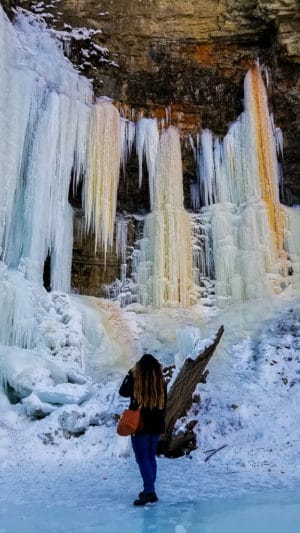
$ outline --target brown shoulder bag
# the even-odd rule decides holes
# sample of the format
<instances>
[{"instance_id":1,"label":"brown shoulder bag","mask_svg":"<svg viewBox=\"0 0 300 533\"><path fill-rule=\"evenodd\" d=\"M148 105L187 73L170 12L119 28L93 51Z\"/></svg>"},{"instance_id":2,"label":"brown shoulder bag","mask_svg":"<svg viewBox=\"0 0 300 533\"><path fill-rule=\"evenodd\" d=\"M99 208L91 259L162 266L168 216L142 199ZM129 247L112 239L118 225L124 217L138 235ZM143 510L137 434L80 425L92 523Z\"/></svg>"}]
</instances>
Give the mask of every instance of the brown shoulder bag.
<instances>
[{"instance_id":1,"label":"brown shoulder bag","mask_svg":"<svg viewBox=\"0 0 300 533\"><path fill-rule=\"evenodd\" d=\"M142 420L140 408L136 410L130 409L125 409L119 420L117 426L117 433L121 436L128 436L136 433L142 430Z\"/></svg>"}]
</instances>

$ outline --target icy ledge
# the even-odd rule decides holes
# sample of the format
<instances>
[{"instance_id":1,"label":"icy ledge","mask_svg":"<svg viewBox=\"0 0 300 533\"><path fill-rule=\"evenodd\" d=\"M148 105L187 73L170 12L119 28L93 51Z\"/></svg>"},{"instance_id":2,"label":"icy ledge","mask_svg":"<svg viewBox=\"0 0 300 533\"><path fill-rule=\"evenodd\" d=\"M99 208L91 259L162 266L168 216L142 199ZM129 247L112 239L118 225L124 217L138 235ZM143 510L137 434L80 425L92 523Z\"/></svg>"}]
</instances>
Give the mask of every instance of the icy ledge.
<instances>
[{"instance_id":1,"label":"icy ledge","mask_svg":"<svg viewBox=\"0 0 300 533\"><path fill-rule=\"evenodd\" d=\"M92 387L84 377L72 372L64 371L57 365L51 361L33 351L23 349L14 347L2 347L0 350L0 376L2 388L14 403L21 400L28 414L32 415L34 410L39 409L46 415L52 412L53 408L44 404L50 404L56 406L60 406L66 404L72 404L79 405L93 396L94 392Z\"/></svg>"}]
</instances>

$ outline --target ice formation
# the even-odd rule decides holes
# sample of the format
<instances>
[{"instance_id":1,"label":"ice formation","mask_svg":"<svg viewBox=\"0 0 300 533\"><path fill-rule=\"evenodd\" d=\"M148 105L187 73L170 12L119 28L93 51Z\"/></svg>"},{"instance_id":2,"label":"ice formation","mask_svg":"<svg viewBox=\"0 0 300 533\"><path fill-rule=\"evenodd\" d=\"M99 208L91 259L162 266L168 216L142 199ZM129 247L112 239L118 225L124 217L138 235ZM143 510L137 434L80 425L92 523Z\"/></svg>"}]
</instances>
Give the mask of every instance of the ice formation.
<instances>
[{"instance_id":1,"label":"ice formation","mask_svg":"<svg viewBox=\"0 0 300 533\"><path fill-rule=\"evenodd\" d=\"M213 139L212 133L207 129L197 136L197 145L192 144L198 165L198 180L191 188L192 203L195 209L201 207L200 212L207 217L207 233L210 233L210 245L212 249L217 300L220 306L237 301L243 301L262 295L280 291L290 283L288 276L291 266L288 256L291 252L294 231L300 222L298 213L294 209L289 210L279 203L279 185L281 173L277 158L276 148L282 150L281 138L269 113L266 90L259 69L259 65L255 64L248 72L245 78L244 88L245 96L244 100L245 110L235 123L231 125L222 143L218 138ZM294 255L294 260L299 263L299 256ZM290 229L287 236L287 218Z\"/></svg>"},{"instance_id":2,"label":"ice formation","mask_svg":"<svg viewBox=\"0 0 300 533\"><path fill-rule=\"evenodd\" d=\"M180 140L178 130L172 126L162 131L159 141L153 184L152 212L146 217L143 237L140 242L140 249L137 253L136 268L136 280L143 303L150 303L156 307L162 307L166 305L175 305L189 306L192 301L193 282L191 232L190 215L184 210L183 201L182 170ZM148 131L144 124L147 119L143 119L143 132ZM154 162L151 157L151 169ZM152 118L151 123L151 139L152 137Z\"/></svg>"},{"instance_id":3,"label":"ice formation","mask_svg":"<svg viewBox=\"0 0 300 533\"><path fill-rule=\"evenodd\" d=\"M85 158L84 142L92 92L88 81L80 78L47 32L42 32L40 27L29 17L19 16L13 29L1 10L0 18L2 46L4 52L1 56L1 96L0 119L1 131L5 133L0 151L1 188L4 192L1 203L0 243L3 257L9 267L16 268L22 258L26 258L26 273L29 279L42 282L44 263L48 253L51 257L51 285L53 289L66 291L70 290L70 272L72 252L72 211L68 202L69 186L72 167L77 172L86 165Z\"/></svg>"},{"instance_id":4,"label":"ice formation","mask_svg":"<svg viewBox=\"0 0 300 533\"><path fill-rule=\"evenodd\" d=\"M156 165L159 140L159 133L156 119L150 119L144 118L137 121L136 132L136 151L138 156L139 166L139 185L141 186L143 175L143 162L145 158L147 166L149 186L150 202L151 207L153 210L154 196L154 183L156 172Z\"/></svg>"},{"instance_id":5,"label":"ice formation","mask_svg":"<svg viewBox=\"0 0 300 533\"><path fill-rule=\"evenodd\" d=\"M87 210L87 226L94 224L98 239L107 244L112 237L115 199L120 162L121 142L119 114L109 101L100 102L93 106L93 94L90 82L79 75L49 32L29 14L19 13L13 27L0 6L1 71L0 90L0 127L2 136L0 150L0 186L2 190L0 208L0 296L1 315L0 326L1 364L0 374L4 388L8 378L15 391L24 390L23 383L30 378L47 386L47 373L53 356L61 363L66 361L77 370L85 367L85 350L95 354L105 348L112 356L116 349L109 341L109 335L98 313L99 333L97 340L103 348L93 345L94 339L78 305L63 293L70 291L70 283L73 242L73 211L69 203L69 190L73 178L74 189L84 178L87 193L94 188L99 191L107 177L99 162L99 155L106 154L109 159L109 171L113 171L108 205L106 196L100 200L101 215L92 199ZM44 263L50 258L51 291L49 295L43 287ZM72 389L72 384L82 385L69 376L64 379L67 388ZM21 365L27 354L26 370L22 370ZM41 363L40 352L46 360ZM109 152L111 140L115 142ZM99 202L99 195L95 194L95 200ZM94 169L98 176L91 175Z\"/></svg>"},{"instance_id":6,"label":"ice formation","mask_svg":"<svg viewBox=\"0 0 300 533\"><path fill-rule=\"evenodd\" d=\"M128 224L128 220L123 218L119 219L116 219L115 229L116 251L119 259L121 263L120 272L120 280L122 285L126 283L127 265L127 253L126 255L127 247Z\"/></svg>"},{"instance_id":7,"label":"ice formation","mask_svg":"<svg viewBox=\"0 0 300 533\"><path fill-rule=\"evenodd\" d=\"M113 240L118 187L122 145L121 140L121 119L117 110L110 101L101 100L93 107L91 126L89 135L87 169L86 179L84 181L84 200L86 223L86 228L94 233L95 237L95 248L99 246L103 247L106 256L107 248L112 246Z\"/></svg>"},{"instance_id":8,"label":"ice formation","mask_svg":"<svg viewBox=\"0 0 300 533\"><path fill-rule=\"evenodd\" d=\"M127 241L131 231L127 214L116 216L116 199L120 166L124 173L135 142L140 172L140 183L148 174L151 211L145 218L134 214L139 231L144 222L143 231L133 258L133 291L138 291L140 303L157 307L190 305L198 300L194 286L215 280L217 300L220 305L281 291L292 278L300 289L300 209L283 207L279 202L278 186L282 176L275 151L282 157L282 134L268 114L266 93L257 66L250 70L245 79L245 110L222 141L205 129L194 145L199 172L191 191L194 214L184 210L179 130L171 126L159 134L156 119L142 119L136 124L121 117L109 100L94 103L90 84L77 74L49 34L27 16L19 15L14 28L0 9L1 71L0 88L0 125L2 137L0 147L0 387L20 403L12 406L1 393L1 454L5 468L14 462L24 482L24 471L18 467L33 456L53 457L60 468L65 453L75 463L80 457L103 470L103 456L109 470L113 458L127 456L126 444L118 442L115 432L115 415L120 407L118 396L118 374L130 368L143 348L148 347L169 363L179 347L175 362L179 367L186 356L195 357L205 346L207 339L199 339L213 324L203 321L199 330L199 309L145 311L137 306L141 313L125 312L112 301L64 294L69 290L73 233L71 208L68 202L69 186L83 184L85 219L77 228L83 239L89 230L96 234L95 244L107 250L113 241L121 266L120 283L125 285L130 248ZM293 292L288 299L271 298L261 306L252 301L223 311L209 310L216 317L213 326L224 322L223 357L217 357L210 368L214 394L211 399L211 384L201 389L201 422L196 429L202 446L197 452L197 461L203 471L205 450L228 442L225 459L218 455L217 476L223 468L227 476L229 464L239 472L262 466L268 486L271 469L294 471L299 461L296 435L299 398L299 339L299 312ZM51 293L42 287L44 264L49 256L51 260ZM279 317L277 325L272 322L257 336L257 324L274 313ZM199 483L195 476L193 497L199 493ZM30 424L24 416L45 419ZM237 331L245 335L241 343L237 338ZM167 497L174 502L173 488ZM276 445L270 449L270 435Z\"/></svg>"},{"instance_id":9,"label":"ice formation","mask_svg":"<svg viewBox=\"0 0 300 533\"><path fill-rule=\"evenodd\" d=\"M143 118L135 122L123 118L108 98L94 102L91 84L77 73L51 34L27 14L19 13L13 27L0 7L1 70L0 91L0 126L3 137L0 149L0 184L2 192L0 211L0 303L2 311L0 325L0 343L30 350L42 344L48 354L63 352L70 356L69 344L75 343L74 351L79 362L85 347L94 343L88 321L101 323L96 340L111 353L115 349L103 324L106 319L103 313L81 311L77 329L86 337L86 343L76 340L74 330L61 344L55 337L58 323L72 323L67 314L60 310L54 291L69 292L73 242L73 211L68 201L71 182L76 190L82 182L84 219L78 230L83 239L88 231L95 235L95 248L101 247L105 253L114 244L121 266L120 283L123 287L128 281L128 218L116 216L117 196L120 167L126 179L126 166L135 144L139 165L139 186L146 175L149 183L150 213L145 216L143 231L132 258L132 281L130 287L141 303L159 308L189 306L199 298L194 286L204 283L203 278L214 279L217 302L220 306L280 291L293 279L299 283L300 272L299 209L285 207L279 203L279 184L282 177L277 155L282 156L282 135L268 111L267 95L257 63L250 69L245 78L245 111L231 126L223 142L205 129L192 144L198 167L197 181L191 187L193 214L184 209L182 166L179 131L171 125L160 133L156 118ZM53 294L48 297L42 285L45 261L50 261L50 286Z\"/></svg>"},{"instance_id":10,"label":"ice formation","mask_svg":"<svg viewBox=\"0 0 300 533\"><path fill-rule=\"evenodd\" d=\"M121 156L121 165L124 176L126 173L126 165L131 154L135 140L136 126L134 122L129 120L122 117L121 120L121 137L122 141Z\"/></svg>"}]
</instances>

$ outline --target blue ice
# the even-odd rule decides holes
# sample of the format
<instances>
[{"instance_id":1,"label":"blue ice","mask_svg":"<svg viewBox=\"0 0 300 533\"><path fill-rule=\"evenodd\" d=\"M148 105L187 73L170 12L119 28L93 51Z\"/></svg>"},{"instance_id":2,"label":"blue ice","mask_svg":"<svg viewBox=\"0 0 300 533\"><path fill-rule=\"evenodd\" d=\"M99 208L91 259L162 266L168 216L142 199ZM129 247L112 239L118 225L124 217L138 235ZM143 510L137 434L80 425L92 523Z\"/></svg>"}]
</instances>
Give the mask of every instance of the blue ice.
<instances>
[{"instance_id":1,"label":"blue ice","mask_svg":"<svg viewBox=\"0 0 300 533\"><path fill-rule=\"evenodd\" d=\"M125 504L123 496L120 502L106 497L102 502L100 497L96 506L96 497L90 502L77 506L75 500L73 506L68 500L65 506L63 500L54 502L49 501L43 505L36 503L6 503L0 506L0 533L13 533L21 531L27 533L63 533L68 532L79 533L143 533L147 532L178 533L300 533L300 510L299 497L296 492L281 491L252 494L233 499L223 498L216 499L212 498L195 502L188 501L164 502L163 498L156 504L147 506L143 508L134 508L131 503Z\"/></svg>"}]
</instances>

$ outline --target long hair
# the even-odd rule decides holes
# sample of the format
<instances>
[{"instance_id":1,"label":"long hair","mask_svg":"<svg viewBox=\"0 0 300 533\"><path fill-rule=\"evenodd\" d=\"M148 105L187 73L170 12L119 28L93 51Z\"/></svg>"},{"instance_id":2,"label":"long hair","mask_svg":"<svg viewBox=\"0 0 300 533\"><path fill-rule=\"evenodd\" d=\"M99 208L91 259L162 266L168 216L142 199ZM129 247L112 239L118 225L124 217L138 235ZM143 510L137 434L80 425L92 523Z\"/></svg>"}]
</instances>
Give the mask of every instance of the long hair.
<instances>
[{"instance_id":1,"label":"long hair","mask_svg":"<svg viewBox=\"0 0 300 533\"><path fill-rule=\"evenodd\" d=\"M155 357L150 354L144 354L140 360L138 361L133 369L134 383L134 396L139 405L152 409L156 408L163 409L165 401L164 381L161 364L159 362Z\"/></svg>"}]
</instances>

